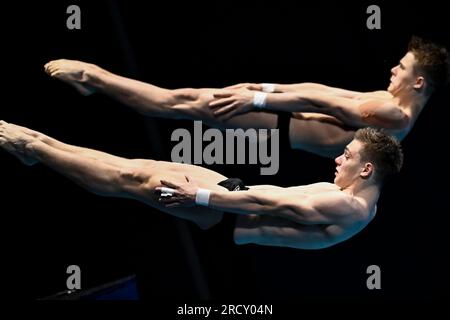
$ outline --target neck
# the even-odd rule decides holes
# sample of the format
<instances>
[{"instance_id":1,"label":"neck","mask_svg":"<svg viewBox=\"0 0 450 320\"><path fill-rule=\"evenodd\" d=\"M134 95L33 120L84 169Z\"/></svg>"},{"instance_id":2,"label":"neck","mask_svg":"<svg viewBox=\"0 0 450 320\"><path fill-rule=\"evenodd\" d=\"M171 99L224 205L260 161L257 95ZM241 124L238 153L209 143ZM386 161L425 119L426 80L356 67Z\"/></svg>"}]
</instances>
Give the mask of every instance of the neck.
<instances>
[{"instance_id":1,"label":"neck","mask_svg":"<svg viewBox=\"0 0 450 320\"><path fill-rule=\"evenodd\" d=\"M393 97L396 104L402 108L411 110L413 115L418 115L422 110L429 98L429 96L422 93L417 92L415 89L411 88L412 89L404 90L400 91L393 94Z\"/></svg>"},{"instance_id":2,"label":"neck","mask_svg":"<svg viewBox=\"0 0 450 320\"><path fill-rule=\"evenodd\" d=\"M342 190L349 193L355 196L362 197L368 200L369 201L373 201L373 203L376 203L379 197L380 191L380 185L372 182L372 181L363 180L359 180Z\"/></svg>"}]
</instances>

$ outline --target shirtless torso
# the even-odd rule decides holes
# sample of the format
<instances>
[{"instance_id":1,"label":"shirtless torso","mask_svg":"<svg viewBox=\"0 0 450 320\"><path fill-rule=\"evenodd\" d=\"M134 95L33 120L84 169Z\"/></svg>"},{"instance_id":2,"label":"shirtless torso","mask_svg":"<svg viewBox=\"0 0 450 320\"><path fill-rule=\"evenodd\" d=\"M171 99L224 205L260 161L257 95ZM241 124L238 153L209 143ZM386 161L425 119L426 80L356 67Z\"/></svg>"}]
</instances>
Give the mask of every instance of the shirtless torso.
<instances>
[{"instance_id":1,"label":"shirtless torso","mask_svg":"<svg viewBox=\"0 0 450 320\"><path fill-rule=\"evenodd\" d=\"M354 219L355 215L351 212L344 213L337 213L337 218L335 223L325 224L305 224L289 221L275 216L257 215L238 216L235 234L235 238L238 243L252 243L276 245L305 249L315 249L328 247L350 238L362 230L375 217L376 211L376 200L353 195L341 190L338 186L332 183L322 182L308 185L284 188L269 185L251 186L250 190L257 190L262 193L266 193L276 197L288 199L290 198L300 202L305 200L308 197L320 196L325 198L342 197L351 197L352 208L351 209L358 213L359 219Z\"/></svg>"}]
</instances>

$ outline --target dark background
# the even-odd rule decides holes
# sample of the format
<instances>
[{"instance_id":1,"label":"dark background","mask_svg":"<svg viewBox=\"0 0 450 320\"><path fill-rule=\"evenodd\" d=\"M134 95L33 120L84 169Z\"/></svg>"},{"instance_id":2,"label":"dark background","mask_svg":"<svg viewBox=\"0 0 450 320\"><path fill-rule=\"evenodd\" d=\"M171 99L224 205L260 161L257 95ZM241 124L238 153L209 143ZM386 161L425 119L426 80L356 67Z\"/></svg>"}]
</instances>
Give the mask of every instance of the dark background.
<instances>
[{"instance_id":1,"label":"dark background","mask_svg":"<svg viewBox=\"0 0 450 320\"><path fill-rule=\"evenodd\" d=\"M446 157L449 95L447 87L430 100L409 136L404 140L405 164L402 173L384 188L376 219L362 232L346 242L324 250L310 251L249 245L237 247L232 241L233 217L210 230L204 231L132 200L103 198L90 194L43 166L25 167L7 153L0 151L1 198L6 238L3 264L12 269L18 283L27 278L26 293L37 299L65 290L66 267L74 263L82 268L82 288L90 288L136 273L141 299L164 298L186 300L209 299L247 301L295 301L352 298L367 301L438 301L448 294L449 264L445 261L448 206L448 162ZM170 160L170 133L178 127L192 128L192 122L144 118L105 96L82 97L70 87L48 77L43 71L43 65L50 60L60 58L75 59L95 63L110 71L167 88L196 87L220 87L240 82L295 83L309 81L361 91L386 89L392 68L405 53L407 43L412 34L425 36L449 46L448 25L442 4L381 3L382 30L366 29L366 7L372 3L347 4L319 2L233 3L224 1L199 4L171 2L106 1L59 1L18 6L5 12L11 19L4 31L4 53L10 56L3 67L14 69L4 95L12 98L2 103L0 118L38 130L65 142L101 150L125 157ZM282 147L280 169L277 176L259 176L259 166L209 166L228 176L240 176L248 185L261 183L285 186L332 180L335 162L297 150ZM382 274L382 290L369 291L366 287L366 267L372 264L380 265ZM82 30L66 29L66 8L71 4L81 5Z\"/></svg>"}]
</instances>

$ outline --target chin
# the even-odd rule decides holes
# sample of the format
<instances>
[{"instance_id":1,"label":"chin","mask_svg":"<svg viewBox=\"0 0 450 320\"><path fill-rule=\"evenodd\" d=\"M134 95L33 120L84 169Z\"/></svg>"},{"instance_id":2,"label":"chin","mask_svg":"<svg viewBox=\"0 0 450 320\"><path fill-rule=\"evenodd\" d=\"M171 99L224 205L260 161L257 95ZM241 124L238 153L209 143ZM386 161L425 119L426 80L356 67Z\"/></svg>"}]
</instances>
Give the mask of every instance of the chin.
<instances>
[{"instance_id":1,"label":"chin","mask_svg":"<svg viewBox=\"0 0 450 320\"><path fill-rule=\"evenodd\" d=\"M334 184L340 188L344 188L347 183L346 184L345 180L340 179L339 177L335 177L334 180Z\"/></svg>"}]
</instances>

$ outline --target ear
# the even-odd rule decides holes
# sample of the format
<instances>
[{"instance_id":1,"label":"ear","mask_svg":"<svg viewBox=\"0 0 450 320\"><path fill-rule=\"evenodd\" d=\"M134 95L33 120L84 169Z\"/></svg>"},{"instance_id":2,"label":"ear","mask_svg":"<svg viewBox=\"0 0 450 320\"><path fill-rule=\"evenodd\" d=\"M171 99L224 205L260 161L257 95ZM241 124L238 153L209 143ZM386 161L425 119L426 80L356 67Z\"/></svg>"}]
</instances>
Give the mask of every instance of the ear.
<instances>
[{"instance_id":1,"label":"ear","mask_svg":"<svg viewBox=\"0 0 450 320\"><path fill-rule=\"evenodd\" d=\"M369 162L364 164L364 167L361 172L360 175L363 179L367 179L372 175L374 171L374 167L372 163Z\"/></svg>"},{"instance_id":2,"label":"ear","mask_svg":"<svg viewBox=\"0 0 450 320\"><path fill-rule=\"evenodd\" d=\"M414 86L415 89L419 89L423 88L425 84L425 80L424 77L420 76L418 78L417 76Z\"/></svg>"}]
</instances>

